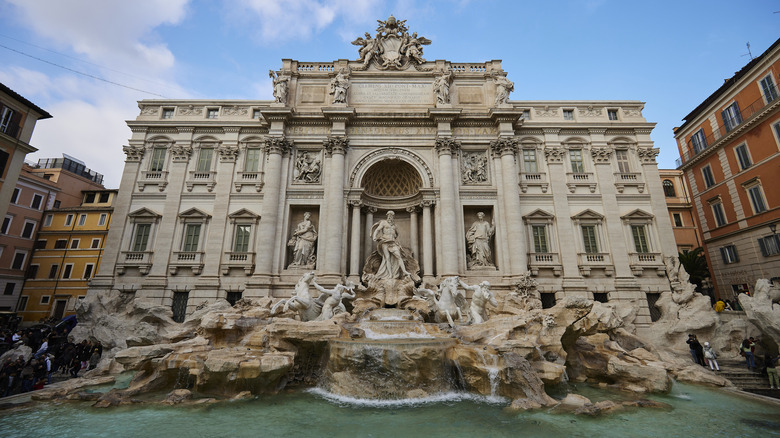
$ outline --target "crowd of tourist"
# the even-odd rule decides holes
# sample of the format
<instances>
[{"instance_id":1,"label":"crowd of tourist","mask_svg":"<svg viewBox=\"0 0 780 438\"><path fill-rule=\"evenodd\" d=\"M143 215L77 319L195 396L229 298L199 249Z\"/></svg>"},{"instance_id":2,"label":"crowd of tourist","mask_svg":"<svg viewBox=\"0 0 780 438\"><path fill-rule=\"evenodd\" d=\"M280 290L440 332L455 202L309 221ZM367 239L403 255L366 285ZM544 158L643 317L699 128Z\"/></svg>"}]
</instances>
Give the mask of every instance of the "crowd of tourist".
<instances>
[{"instance_id":1,"label":"crowd of tourist","mask_svg":"<svg viewBox=\"0 0 780 438\"><path fill-rule=\"evenodd\" d=\"M34 354L27 360L21 355L14 355L0 364L0 397L41 389L46 385L52 383L52 376L61 378L78 377L80 372L96 368L102 354L103 347L99 341L94 343L87 340L77 343L67 335L67 330L50 331L33 328L14 332L9 330L2 333L2 340L13 349L20 345L24 345L30 348Z\"/></svg>"},{"instance_id":2,"label":"crowd of tourist","mask_svg":"<svg viewBox=\"0 0 780 438\"><path fill-rule=\"evenodd\" d=\"M777 362L780 357L772 355L766 350L764 356L757 361L755 351L759 340L752 337L742 340L738 347L740 356L744 357L748 369L761 374L766 374L769 380L770 389L780 389L780 381L776 367ZM689 334L686 343L689 345L690 353L694 362L702 366L709 366L712 371L721 371L717 362L717 354L708 342L700 343L695 334Z\"/></svg>"}]
</instances>

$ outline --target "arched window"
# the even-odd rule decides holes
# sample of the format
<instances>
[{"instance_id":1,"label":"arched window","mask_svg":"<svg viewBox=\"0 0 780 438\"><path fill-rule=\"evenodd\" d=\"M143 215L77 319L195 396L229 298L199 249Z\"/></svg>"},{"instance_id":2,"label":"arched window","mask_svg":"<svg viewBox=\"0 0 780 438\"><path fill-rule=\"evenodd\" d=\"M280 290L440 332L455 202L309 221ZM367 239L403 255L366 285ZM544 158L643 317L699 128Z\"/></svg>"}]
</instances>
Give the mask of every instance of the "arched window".
<instances>
[{"instance_id":1,"label":"arched window","mask_svg":"<svg viewBox=\"0 0 780 438\"><path fill-rule=\"evenodd\" d=\"M662 182L663 189L666 197L676 197L676 195L674 185L672 181L667 179Z\"/></svg>"}]
</instances>

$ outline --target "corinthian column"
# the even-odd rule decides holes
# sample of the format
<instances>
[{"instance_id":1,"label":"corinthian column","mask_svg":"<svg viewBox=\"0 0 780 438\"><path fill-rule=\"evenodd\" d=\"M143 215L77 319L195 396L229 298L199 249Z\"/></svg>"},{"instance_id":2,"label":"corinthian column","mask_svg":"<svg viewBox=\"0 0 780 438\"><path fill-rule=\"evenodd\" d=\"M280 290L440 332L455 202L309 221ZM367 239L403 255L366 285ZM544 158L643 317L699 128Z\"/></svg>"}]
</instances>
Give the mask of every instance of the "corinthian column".
<instances>
[{"instance_id":1,"label":"corinthian column","mask_svg":"<svg viewBox=\"0 0 780 438\"><path fill-rule=\"evenodd\" d=\"M423 245L423 281L432 284L434 280L433 269L433 240L432 221L431 208L433 204L433 200L424 200L421 204L423 213L422 217Z\"/></svg>"},{"instance_id":2,"label":"corinthian column","mask_svg":"<svg viewBox=\"0 0 780 438\"><path fill-rule=\"evenodd\" d=\"M349 201L352 206L352 225L350 247L350 279L356 283L359 279L360 275L359 271L360 261L360 245L361 235L360 231L361 225L361 212L360 212L362 203L359 200Z\"/></svg>"},{"instance_id":3,"label":"corinthian column","mask_svg":"<svg viewBox=\"0 0 780 438\"><path fill-rule=\"evenodd\" d=\"M440 213L442 232L441 253L441 257L436 258L440 267L439 274L443 276L458 275L458 265L459 255L458 250L456 217L458 217L454 189L456 182L453 176L452 163L452 156L460 147L460 143L452 138L438 137L435 145L439 158L440 194Z\"/></svg>"},{"instance_id":4,"label":"corinthian column","mask_svg":"<svg viewBox=\"0 0 780 438\"><path fill-rule=\"evenodd\" d=\"M267 163L265 169L265 182L263 190L264 195L261 210L261 218L258 228L258 240L256 272L260 275L272 275L274 255L278 253L274 248L275 241L278 233L278 206L281 189L281 179L282 157L290 151L291 144L282 137L272 137L267 139L264 150L267 157Z\"/></svg>"},{"instance_id":5,"label":"corinthian column","mask_svg":"<svg viewBox=\"0 0 780 438\"><path fill-rule=\"evenodd\" d=\"M320 268L324 275L332 275L339 279L342 271L341 266L344 237L344 214L346 207L343 187L345 154L348 147L348 140L344 137L332 137L322 142L325 150L330 159L330 165L328 171L328 183L325 196L326 225L324 234L325 252L325 257Z\"/></svg>"},{"instance_id":6,"label":"corinthian column","mask_svg":"<svg viewBox=\"0 0 780 438\"><path fill-rule=\"evenodd\" d=\"M519 276L527 270L527 250L523 233L524 229L520 212L521 208L518 190L517 169L515 163L515 154L517 150L517 140L506 138L500 138L490 143L493 154L501 157L501 178L503 186L503 201L505 224L504 228L509 256L510 268L508 274L512 276Z\"/></svg>"}]
</instances>

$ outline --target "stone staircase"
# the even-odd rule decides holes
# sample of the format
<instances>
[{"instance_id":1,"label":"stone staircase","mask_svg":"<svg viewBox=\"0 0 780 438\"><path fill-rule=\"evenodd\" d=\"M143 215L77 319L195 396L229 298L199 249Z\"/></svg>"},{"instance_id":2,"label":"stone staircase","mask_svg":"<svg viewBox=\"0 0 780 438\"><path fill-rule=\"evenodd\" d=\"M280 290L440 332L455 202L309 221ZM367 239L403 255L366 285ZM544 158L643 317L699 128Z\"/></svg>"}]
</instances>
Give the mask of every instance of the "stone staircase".
<instances>
[{"instance_id":1,"label":"stone staircase","mask_svg":"<svg viewBox=\"0 0 780 438\"><path fill-rule=\"evenodd\" d=\"M768 378L760 373L760 366L757 371L748 370L744 360L740 361L727 359L718 360L721 371L719 374L723 377L731 381L740 390L775 398L780 399L780 389L769 389Z\"/></svg>"}]
</instances>

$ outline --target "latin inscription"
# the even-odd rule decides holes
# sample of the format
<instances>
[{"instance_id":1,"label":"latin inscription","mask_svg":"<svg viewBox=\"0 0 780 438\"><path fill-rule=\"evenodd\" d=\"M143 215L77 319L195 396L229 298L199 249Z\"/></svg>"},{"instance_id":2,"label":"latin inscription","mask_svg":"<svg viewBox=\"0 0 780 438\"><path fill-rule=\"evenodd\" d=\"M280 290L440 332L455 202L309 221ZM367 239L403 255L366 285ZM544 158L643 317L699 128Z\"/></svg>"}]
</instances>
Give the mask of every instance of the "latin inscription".
<instances>
[{"instance_id":1,"label":"latin inscription","mask_svg":"<svg viewBox=\"0 0 780 438\"><path fill-rule=\"evenodd\" d=\"M466 86L464 87L459 87L457 90L459 103L466 104L483 104L483 92L482 87Z\"/></svg>"},{"instance_id":2,"label":"latin inscription","mask_svg":"<svg viewBox=\"0 0 780 438\"><path fill-rule=\"evenodd\" d=\"M301 86L301 103L323 103L325 100L325 86Z\"/></svg>"},{"instance_id":3,"label":"latin inscription","mask_svg":"<svg viewBox=\"0 0 780 438\"><path fill-rule=\"evenodd\" d=\"M420 127L386 126L347 126L347 135L436 135L436 128L432 127Z\"/></svg>"},{"instance_id":4,"label":"latin inscription","mask_svg":"<svg viewBox=\"0 0 780 438\"><path fill-rule=\"evenodd\" d=\"M349 102L351 104L383 104L432 105L433 97L432 84L428 83L416 83L400 82L398 83L355 83L351 84Z\"/></svg>"}]
</instances>

